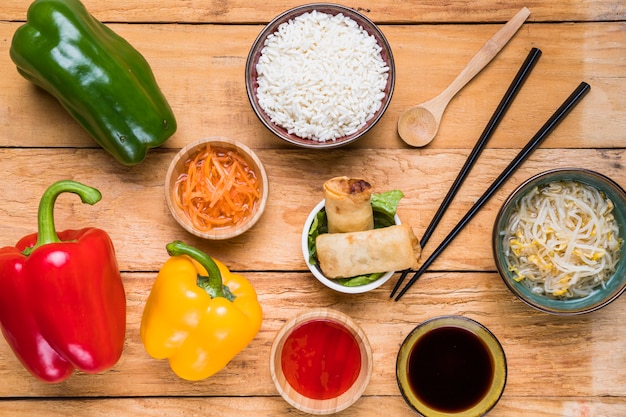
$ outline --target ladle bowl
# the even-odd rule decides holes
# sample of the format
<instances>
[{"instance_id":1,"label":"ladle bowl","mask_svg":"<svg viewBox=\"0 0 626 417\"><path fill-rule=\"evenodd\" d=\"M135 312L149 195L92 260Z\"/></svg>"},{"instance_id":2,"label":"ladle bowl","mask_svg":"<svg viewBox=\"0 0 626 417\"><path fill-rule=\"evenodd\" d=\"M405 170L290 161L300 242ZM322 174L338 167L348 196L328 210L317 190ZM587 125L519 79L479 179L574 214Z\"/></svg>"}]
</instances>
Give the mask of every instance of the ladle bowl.
<instances>
[{"instance_id":1,"label":"ladle bowl","mask_svg":"<svg viewBox=\"0 0 626 417\"><path fill-rule=\"evenodd\" d=\"M442 117L444 111L447 103L444 103L443 108L433 106L434 99L417 106L410 108L401 115L398 124L398 132L401 138L410 145L418 147L424 146L431 142L438 132Z\"/></svg>"}]
</instances>

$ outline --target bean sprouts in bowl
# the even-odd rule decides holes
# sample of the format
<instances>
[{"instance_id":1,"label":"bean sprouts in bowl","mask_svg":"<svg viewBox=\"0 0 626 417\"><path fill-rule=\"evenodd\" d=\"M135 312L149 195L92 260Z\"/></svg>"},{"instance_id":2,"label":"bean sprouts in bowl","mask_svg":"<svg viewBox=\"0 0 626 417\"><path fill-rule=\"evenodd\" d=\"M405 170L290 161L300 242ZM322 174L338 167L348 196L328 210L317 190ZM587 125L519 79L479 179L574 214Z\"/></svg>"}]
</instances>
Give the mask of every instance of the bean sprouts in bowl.
<instances>
[{"instance_id":1,"label":"bean sprouts in bowl","mask_svg":"<svg viewBox=\"0 0 626 417\"><path fill-rule=\"evenodd\" d=\"M518 187L505 201L496 218L492 236L492 245L496 266L505 284L522 301L538 310L557 315L572 315L586 313L600 309L619 297L626 289L626 256L624 245L626 234L626 194L621 186L602 174L585 169L565 168L547 171L529 179Z\"/></svg>"},{"instance_id":2,"label":"bean sprouts in bowl","mask_svg":"<svg viewBox=\"0 0 626 417\"><path fill-rule=\"evenodd\" d=\"M271 132L288 143L307 148L334 148L353 142L364 135L380 120L390 103L395 83L395 67L391 48L383 33L368 17L348 7L329 3L313 3L295 7L280 14L265 26L252 45L246 62L245 77L247 94L252 107L258 118Z\"/></svg>"}]
</instances>

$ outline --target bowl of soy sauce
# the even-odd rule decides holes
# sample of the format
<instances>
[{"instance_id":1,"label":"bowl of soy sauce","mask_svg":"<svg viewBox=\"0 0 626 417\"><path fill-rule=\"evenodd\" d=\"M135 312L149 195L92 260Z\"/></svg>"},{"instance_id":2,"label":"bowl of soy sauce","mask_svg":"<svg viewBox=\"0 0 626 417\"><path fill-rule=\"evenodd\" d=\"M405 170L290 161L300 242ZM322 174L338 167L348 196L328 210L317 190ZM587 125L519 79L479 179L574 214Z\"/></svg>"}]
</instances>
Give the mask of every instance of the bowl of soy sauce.
<instances>
[{"instance_id":1,"label":"bowl of soy sauce","mask_svg":"<svg viewBox=\"0 0 626 417\"><path fill-rule=\"evenodd\" d=\"M410 407L422 417L475 417L485 415L497 404L504 390L507 376L507 364L503 348L495 336L483 325L471 319L461 316L440 316L428 320L415 327L405 339L399 351L396 364L396 377L402 396Z\"/></svg>"}]
</instances>

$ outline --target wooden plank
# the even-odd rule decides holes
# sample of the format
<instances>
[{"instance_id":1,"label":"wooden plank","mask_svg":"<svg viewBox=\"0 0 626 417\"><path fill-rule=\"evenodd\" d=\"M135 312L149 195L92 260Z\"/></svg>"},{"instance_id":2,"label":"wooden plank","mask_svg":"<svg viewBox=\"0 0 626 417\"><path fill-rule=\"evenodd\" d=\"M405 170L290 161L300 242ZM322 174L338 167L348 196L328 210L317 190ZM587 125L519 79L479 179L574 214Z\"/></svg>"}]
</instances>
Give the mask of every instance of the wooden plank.
<instances>
[{"instance_id":1,"label":"wooden plank","mask_svg":"<svg viewBox=\"0 0 626 417\"><path fill-rule=\"evenodd\" d=\"M546 2L538 0L529 0L522 3L516 2L506 2L495 7L492 1L480 0L469 2L457 0L445 3L445 8L439 0L407 1L382 0L375 2L363 0L353 0L344 4L363 13L376 22L387 23L425 23L436 22L440 23L489 22L503 22L509 20L523 5L532 11L531 21L600 21L623 20L626 15L626 6L621 0L582 0L574 2ZM263 23L269 21L282 12L304 3L293 0L281 0L269 2L251 2L243 0L230 1L226 4L217 0L209 1L193 0L182 2L173 2L164 0L152 1L148 4L140 0L132 1L114 1L100 2L96 0L83 0L85 5L98 19L108 22L171 22L236 23ZM32 2L24 0L5 0L0 11L0 20L24 20L28 6Z\"/></svg>"},{"instance_id":2,"label":"wooden plank","mask_svg":"<svg viewBox=\"0 0 626 417\"><path fill-rule=\"evenodd\" d=\"M509 370L505 397L542 397L549 391L549 397L626 397L626 376L622 366L626 359L626 352L623 348L626 336L619 327L626 319L625 299L620 299L602 310L578 317L558 317L535 311L515 299L495 273L427 273L399 303L388 299L391 283L370 293L353 296L338 293L321 286L310 274L281 272L251 273L245 274L256 288L264 311L264 322L258 335L226 368L207 380L196 382L183 381L172 373L166 361L156 361L145 353L139 335L141 315L154 278L154 273L127 273L123 275L127 296L127 337L122 359L112 370L96 375L76 374L62 383L51 385L38 382L21 367L4 341L0 342L0 397L19 398L174 396L271 396L277 394L269 373L268 360L273 339L285 321L302 311L318 307L334 308L351 316L363 329L370 341L374 357L374 371L365 395L378 396L395 396L399 394L395 378L395 360L399 346L415 325L434 316L454 314L473 318L488 327L499 339L505 351Z\"/></svg>"},{"instance_id":3,"label":"wooden plank","mask_svg":"<svg viewBox=\"0 0 626 417\"><path fill-rule=\"evenodd\" d=\"M521 147L548 118L581 81L589 82L593 88L578 108L574 110L569 121L559 128L559 137L549 141L546 146L567 148L596 147L603 148L622 147L626 141L626 132L620 122L626 118L626 79L622 76L626 63L626 22L558 25L536 24L525 26L489 66L452 100L444 116L441 128L430 148L471 148L476 141L529 50L534 46L543 49L543 56L490 142L489 147ZM169 148L179 148L196 139L208 136L225 136L240 140L255 148L293 148L267 131L253 113L246 94L244 79L245 62L251 44L261 28L257 26L209 25L127 25L113 24L113 28L138 48L151 64L161 87L176 115L179 127L177 133L162 146ZM444 89L486 40L497 30L497 25L475 26L383 26L393 50L397 69L397 82L390 107L377 126L351 148L407 148L397 134L396 125L401 113L409 107L432 98ZM11 36L17 27L17 23L0 23L0 66L7 69L0 81L0 147L93 147L97 145L52 97L20 77L9 58Z\"/></svg>"},{"instance_id":4,"label":"wooden plank","mask_svg":"<svg viewBox=\"0 0 626 417\"><path fill-rule=\"evenodd\" d=\"M202 241L183 230L169 214L164 197L165 173L176 150L161 150L151 153L144 163L135 167L122 167L101 149L0 149L0 176L3 180L0 189L0 228L2 232L2 246L12 245L23 236L36 231L36 210L41 195L52 182L61 179L74 179L99 188L104 200L93 206L83 205L74 195L62 195L57 202L56 219L58 230L95 225L109 232L117 249L120 268L125 271L154 271L165 256L164 244L176 239L183 239L203 248L236 270L259 270L302 271L306 269L300 246L302 227L311 209L323 199L322 186L325 180L338 175L366 177L378 192L399 188L405 195L398 210L402 221L412 226L417 236L422 235L468 155L468 150L441 151L405 149L401 150L343 149L325 152L321 162L317 153L303 153L298 150L264 149L257 151L269 175L270 193L266 211L258 224L244 235L231 240L214 242ZM515 187L534 174L557 167L585 167L607 175L626 187L625 150L587 150L582 158L579 150L539 149L483 208L432 266L432 270L495 270L491 250L491 231L499 206ZM516 154L517 150L488 149L484 152L423 252L423 260L431 253ZM560 131L546 141L559 140ZM472 247L472 257L467 256L467 247Z\"/></svg>"},{"instance_id":5,"label":"wooden plank","mask_svg":"<svg viewBox=\"0 0 626 417\"><path fill-rule=\"evenodd\" d=\"M3 401L0 405L0 413L14 417L30 417L34 415L45 415L49 417L64 417L68 415L88 415L94 417L116 417L123 415L159 416L202 415L209 415L213 417L229 417L235 415L243 417L273 417L279 415L301 415L279 397L240 397L234 398L222 397L164 398L94 399L63 401L49 400L31 401L19 400ZM623 415L626 411L626 407L621 399L596 397L592 398L569 397L565 398L535 397L514 397L505 395L494 409L489 413L490 417L524 416L535 417L608 416ZM339 414L346 417L359 417L380 416L380 410L395 417L411 417L415 415L400 397L363 396L356 404Z\"/></svg>"}]
</instances>

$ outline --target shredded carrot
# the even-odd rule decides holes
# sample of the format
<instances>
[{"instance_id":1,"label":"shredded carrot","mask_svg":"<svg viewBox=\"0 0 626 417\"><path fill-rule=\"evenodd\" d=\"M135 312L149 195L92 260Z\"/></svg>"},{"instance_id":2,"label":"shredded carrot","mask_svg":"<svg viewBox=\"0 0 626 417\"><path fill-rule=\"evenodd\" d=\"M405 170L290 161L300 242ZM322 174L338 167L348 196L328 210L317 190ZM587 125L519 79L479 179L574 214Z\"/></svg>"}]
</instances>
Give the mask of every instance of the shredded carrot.
<instances>
[{"instance_id":1,"label":"shredded carrot","mask_svg":"<svg viewBox=\"0 0 626 417\"><path fill-rule=\"evenodd\" d=\"M254 213L259 202L260 194L260 183L256 173L244 158L236 151L218 147L208 145L186 162L183 171L177 179L174 193L177 206L185 213L195 227L203 232L240 225Z\"/></svg>"}]
</instances>

